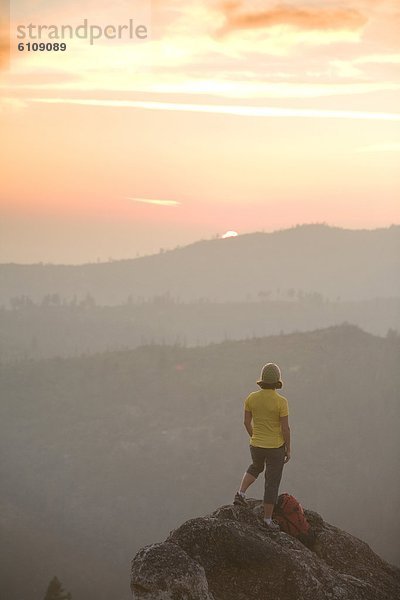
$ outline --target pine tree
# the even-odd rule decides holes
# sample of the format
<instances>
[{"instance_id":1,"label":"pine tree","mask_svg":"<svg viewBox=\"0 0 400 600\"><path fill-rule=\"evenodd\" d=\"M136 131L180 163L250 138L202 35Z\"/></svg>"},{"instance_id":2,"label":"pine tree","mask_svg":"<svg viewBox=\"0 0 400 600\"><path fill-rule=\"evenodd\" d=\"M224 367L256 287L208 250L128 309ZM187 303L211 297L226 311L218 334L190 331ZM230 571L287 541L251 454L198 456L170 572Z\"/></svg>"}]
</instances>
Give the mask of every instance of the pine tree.
<instances>
[{"instance_id":1,"label":"pine tree","mask_svg":"<svg viewBox=\"0 0 400 600\"><path fill-rule=\"evenodd\" d=\"M60 582L56 576L50 581L48 586L44 600L71 600L71 593L65 593Z\"/></svg>"}]
</instances>

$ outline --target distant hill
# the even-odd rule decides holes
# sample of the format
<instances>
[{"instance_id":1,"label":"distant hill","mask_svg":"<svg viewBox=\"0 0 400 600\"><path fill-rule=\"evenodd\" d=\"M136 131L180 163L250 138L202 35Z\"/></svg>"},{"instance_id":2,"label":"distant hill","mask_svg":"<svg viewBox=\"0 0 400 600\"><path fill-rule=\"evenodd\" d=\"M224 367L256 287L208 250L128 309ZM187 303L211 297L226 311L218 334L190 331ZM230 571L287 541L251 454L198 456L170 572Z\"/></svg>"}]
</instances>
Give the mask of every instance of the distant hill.
<instances>
[{"instance_id":1,"label":"distant hill","mask_svg":"<svg viewBox=\"0 0 400 600\"><path fill-rule=\"evenodd\" d=\"M306 331L351 322L368 332L379 335L397 335L400 331L400 298L347 302L325 301L318 293L280 301L260 298L259 302L206 302L178 303L167 297L159 297L144 303L130 303L120 306L98 306L86 301L79 304L65 305L48 302L37 305L23 304L13 309L0 309L0 362L24 358L49 358L55 356L75 356L113 350L130 349L147 344L175 344L183 346L196 346L233 339L237 340L298 331Z\"/></svg>"},{"instance_id":2,"label":"distant hill","mask_svg":"<svg viewBox=\"0 0 400 600\"><path fill-rule=\"evenodd\" d=\"M277 294L291 289L305 293L318 293L330 299L363 300L378 297L400 297L400 226L371 230L348 230L320 225L303 225L295 228L271 233L253 233L232 238L204 241L156 255L129 260L78 266L54 265L27 265L0 264L0 303L7 307L11 299L25 294L35 301L39 301L47 294L57 294L62 298L70 299L76 296L79 300L90 294L98 304L112 305L124 303L130 295L133 299L146 298L168 294L183 301L191 301L205 298L214 301L239 301L256 299L261 295Z\"/></svg>"},{"instance_id":3,"label":"distant hill","mask_svg":"<svg viewBox=\"0 0 400 600\"><path fill-rule=\"evenodd\" d=\"M400 341L399 337L377 338L349 325L311 332L230 342L189 349L176 346L146 346L130 351L113 352L78 358L20 362L0 368L0 438L2 494L1 498L2 590L7 600L17 600L26 596L40 597L53 573L58 573L75 600L129 599L127 572L130 559L141 546L161 539L181 522L212 510L218 504L229 503L249 460L248 439L242 425L243 398L254 388L262 363L273 359L282 366L285 394L289 400L294 454L285 471L281 489L295 494L305 506L311 505L331 522L364 539L389 562L399 563L399 523L395 516L400 502L398 449L400 369ZM253 495L261 495L262 480L252 490Z\"/></svg>"}]
</instances>

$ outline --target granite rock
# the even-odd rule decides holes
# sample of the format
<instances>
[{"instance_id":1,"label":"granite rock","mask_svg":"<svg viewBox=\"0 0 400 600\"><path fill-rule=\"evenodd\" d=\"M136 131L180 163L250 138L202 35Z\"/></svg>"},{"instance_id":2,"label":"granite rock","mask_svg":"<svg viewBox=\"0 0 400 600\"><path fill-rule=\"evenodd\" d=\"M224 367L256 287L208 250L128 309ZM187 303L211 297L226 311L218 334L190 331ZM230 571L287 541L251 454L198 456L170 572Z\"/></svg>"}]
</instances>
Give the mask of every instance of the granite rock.
<instances>
[{"instance_id":1,"label":"granite rock","mask_svg":"<svg viewBox=\"0 0 400 600\"><path fill-rule=\"evenodd\" d=\"M320 515L310 510L304 511L315 533L315 542L310 549L294 538L282 532L271 533L264 527L261 516L262 501L251 500L248 507L222 506L210 515L189 520L171 533L165 542L151 545L139 551L132 562L131 587L134 600L400 600L400 570L386 562L374 553L366 543L324 521Z\"/></svg>"}]
</instances>

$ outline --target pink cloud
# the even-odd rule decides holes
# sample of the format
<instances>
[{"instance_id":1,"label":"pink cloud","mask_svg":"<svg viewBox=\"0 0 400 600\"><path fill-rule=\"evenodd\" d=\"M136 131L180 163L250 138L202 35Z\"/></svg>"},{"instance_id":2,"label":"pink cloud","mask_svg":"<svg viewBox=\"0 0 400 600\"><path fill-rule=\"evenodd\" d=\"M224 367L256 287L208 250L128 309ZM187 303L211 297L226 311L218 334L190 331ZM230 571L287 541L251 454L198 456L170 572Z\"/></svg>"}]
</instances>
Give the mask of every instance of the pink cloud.
<instances>
[{"instance_id":1,"label":"pink cloud","mask_svg":"<svg viewBox=\"0 0 400 600\"><path fill-rule=\"evenodd\" d=\"M301 8L286 4L277 5L273 8L257 12L249 12L245 10L241 10L243 6L240 2L229 2L222 5L222 9L225 17L225 22L219 33L224 34L239 30L268 28L277 25L288 25L297 29L306 30L359 30L367 23L367 17L357 10L349 8Z\"/></svg>"}]
</instances>

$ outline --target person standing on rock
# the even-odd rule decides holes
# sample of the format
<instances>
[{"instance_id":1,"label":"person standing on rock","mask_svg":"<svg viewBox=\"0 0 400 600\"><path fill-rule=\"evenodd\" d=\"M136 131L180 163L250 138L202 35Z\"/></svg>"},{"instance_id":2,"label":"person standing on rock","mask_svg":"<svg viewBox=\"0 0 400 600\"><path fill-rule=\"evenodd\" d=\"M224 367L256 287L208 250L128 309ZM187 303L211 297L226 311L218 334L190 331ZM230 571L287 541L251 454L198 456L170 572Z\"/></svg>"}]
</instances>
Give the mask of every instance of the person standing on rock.
<instances>
[{"instance_id":1,"label":"person standing on rock","mask_svg":"<svg viewBox=\"0 0 400 600\"><path fill-rule=\"evenodd\" d=\"M234 505L247 506L246 491L249 487L265 469L264 516L264 523L270 530L279 531L279 525L272 520L272 514L277 498L284 464L290 460L290 431L288 419L289 412L287 399L275 391L282 388L281 371L275 363L268 363L262 369L261 378L257 383L261 389L250 394L245 400L244 415L244 425L250 437L250 448L252 463L244 475L239 489L234 498Z\"/></svg>"}]
</instances>

